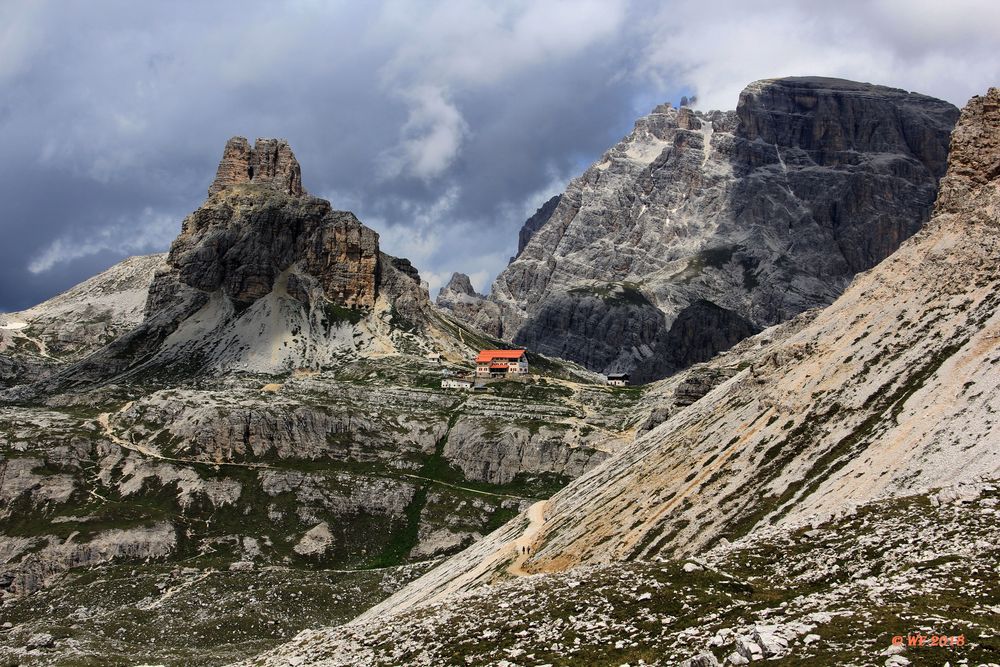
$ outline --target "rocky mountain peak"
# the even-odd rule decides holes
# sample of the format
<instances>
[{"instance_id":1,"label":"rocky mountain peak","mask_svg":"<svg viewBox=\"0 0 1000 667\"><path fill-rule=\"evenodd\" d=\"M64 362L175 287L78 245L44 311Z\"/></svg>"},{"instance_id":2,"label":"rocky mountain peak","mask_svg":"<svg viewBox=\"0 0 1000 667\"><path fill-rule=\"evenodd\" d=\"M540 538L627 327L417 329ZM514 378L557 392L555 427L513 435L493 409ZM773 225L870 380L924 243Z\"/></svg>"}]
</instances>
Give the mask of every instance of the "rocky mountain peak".
<instances>
[{"instance_id":1,"label":"rocky mountain peak","mask_svg":"<svg viewBox=\"0 0 1000 667\"><path fill-rule=\"evenodd\" d=\"M265 138L258 138L252 148L245 137L236 136L227 141L215 178L208 191L210 196L234 185L248 183L263 186L296 196L305 194L301 181L301 169L287 141L283 139Z\"/></svg>"},{"instance_id":2,"label":"rocky mountain peak","mask_svg":"<svg viewBox=\"0 0 1000 667\"><path fill-rule=\"evenodd\" d=\"M485 331L496 331L500 325L500 314L497 306L475 291L470 279L466 274L455 272L448 283L440 290L435 303L438 307L444 309L459 319Z\"/></svg>"},{"instance_id":3,"label":"rocky mountain peak","mask_svg":"<svg viewBox=\"0 0 1000 667\"><path fill-rule=\"evenodd\" d=\"M884 86L825 77L788 77L755 81L742 90L737 107L739 121L738 134L750 141L758 140L781 147L793 147L808 152L809 158L819 166L835 166L851 159L843 153L887 153L910 156L922 163L940 179L945 170L948 153L948 135L939 131L940 122L928 123L929 118L954 118L957 110L949 103L921 94Z\"/></svg>"},{"instance_id":4,"label":"rocky mountain peak","mask_svg":"<svg viewBox=\"0 0 1000 667\"><path fill-rule=\"evenodd\" d=\"M478 296L473 287L469 276L463 273L458 272L454 272L449 281L442 290L470 296Z\"/></svg>"},{"instance_id":5,"label":"rocky mountain peak","mask_svg":"<svg viewBox=\"0 0 1000 667\"><path fill-rule=\"evenodd\" d=\"M1000 88L990 88L985 95L973 97L964 109L952 135L948 174L941 182L940 193L936 206L937 213L956 212L978 205L975 195L990 183L995 187L1000 183Z\"/></svg>"},{"instance_id":6,"label":"rocky mountain peak","mask_svg":"<svg viewBox=\"0 0 1000 667\"><path fill-rule=\"evenodd\" d=\"M859 272L869 270L893 252L929 218L947 161L949 137L959 111L948 102L894 88L821 77L794 77L753 82L741 93L736 111L704 111L661 105L635 123L634 130L526 222L520 236L518 254L493 283L486 307L465 310L469 324L546 355L562 356L600 372L628 371L636 383L663 377L725 349L739 338L833 301ZM695 339L716 341L708 348L683 344ZM729 323L722 336L716 336L721 321Z\"/></svg>"}]
</instances>

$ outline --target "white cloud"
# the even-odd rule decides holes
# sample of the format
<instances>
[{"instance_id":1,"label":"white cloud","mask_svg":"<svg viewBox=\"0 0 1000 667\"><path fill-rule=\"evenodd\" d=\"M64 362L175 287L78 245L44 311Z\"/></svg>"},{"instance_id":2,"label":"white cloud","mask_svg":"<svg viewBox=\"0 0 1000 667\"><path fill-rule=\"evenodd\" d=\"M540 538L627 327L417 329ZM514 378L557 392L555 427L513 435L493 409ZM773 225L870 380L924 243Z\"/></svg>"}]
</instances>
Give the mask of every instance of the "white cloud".
<instances>
[{"instance_id":1,"label":"white cloud","mask_svg":"<svg viewBox=\"0 0 1000 667\"><path fill-rule=\"evenodd\" d=\"M0 82L18 75L28 69L38 54L49 47L43 36L43 26L46 13L49 9L49 3L38 0L37 2L11 3L0 4Z\"/></svg>"},{"instance_id":2,"label":"white cloud","mask_svg":"<svg viewBox=\"0 0 1000 667\"><path fill-rule=\"evenodd\" d=\"M457 186L452 186L430 204L407 202L402 203L405 219L400 222L387 221L376 216L359 214L364 223L378 232L380 250L394 256L407 258L419 269L424 269L421 273L421 277L429 282L432 290L439 286L441 276L426 268L438 265L437 255L446 249L449 238L449 226L440 223L447 219L457 200L460 192ZM351 204L359 204L345 197L341 201Z\"/></svg>"},{"instance_id":3,"label":"white cloud","mask_svg":"<svg viewBox=\"0 0 1000 667\"><path fill-rule=\"evenodd\" d=\"M61 264L107 251L125 255L129 255L160 251L169 244L179 231L180 224L176 215L159 213L147 207L135 218L126 220L122 218L115 223L85 234L71 234L55 239L44 250L29 261L26 269L33 274L42 274Z\"/></svg>"},{"instance_id":4,"label":"white cloud","mask_svg":"<svg viewBox=\"0 0 1000 667\"><path fill-rule=\"evenodd\" d=\"M624 0L516 0L500 3L483 0L438 0L434 2L386 2L371 30L372 39L393 45L394 54L381 72L384 84L391 85L404 81L452 86L485 87L528 68L576 55L600 41L613 38L622 27L627 5Z\"/></svg>"},{"instance_id":5,"label":"white cloud","mask_svg":"<svg viewBox=\"0 0 1000 667\"><path fill-rule=\"evenodd\" d=\"M395 91L408 103L409 113L398 144L381 155L380 176L391 179L402 175L429 181L443 174L456 159L470 127L446 90L469 94L533 67L544 66L575 55L599 41L609 39L618 32L625 14L625 0L554 0L500 3L477 0L440 0L429 5L399 2L386 3L371 33L373 39L392 44L391 57L381 69L380 78L384 89Z\"/></svg>"},{"instance_id":6,"label":"white cloud","mask_svg":"<svg viewBox=\"0 0 1000 667\"><path fill-rule=\"evenodd\" d=\"M772 1L716 3L709 13L704 2L681 0L665 7L648 21L643 31L644 57L636 66L636 73L662 85L669 81L686 84L696 90L701 108L734 109L740 90L753 80L792 75L833 76L905 88L944 98L959 105L995 81L1000 67L1000 3L978 0L943 3L924 0L846 0L836 3L813 1L791 3Z\"/></svg>"},{"instance_id":7,"label":"white cloud","mask_svg":"<svg viewBox=\"0 0 1000 667\"><path fill-rule=\"evenodd\" d=\"M447 98L442 90L428 86L422 86L407 92L404 97L411 103L409 117L401 131L402 139L400 143L383 153L381 157L381 177L394 178L403 175L410 176L429 181L445 172L457 156L463 139L468 132L468 126L457 109Z\"/></svg>"}]
</instances>

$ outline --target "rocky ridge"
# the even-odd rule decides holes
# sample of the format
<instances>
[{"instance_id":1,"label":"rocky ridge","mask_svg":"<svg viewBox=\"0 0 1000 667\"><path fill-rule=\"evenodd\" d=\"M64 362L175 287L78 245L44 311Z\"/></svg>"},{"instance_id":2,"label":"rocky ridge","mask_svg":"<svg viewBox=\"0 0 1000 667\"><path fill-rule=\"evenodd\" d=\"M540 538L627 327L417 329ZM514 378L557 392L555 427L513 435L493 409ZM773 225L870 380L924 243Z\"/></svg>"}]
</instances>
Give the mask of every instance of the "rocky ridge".
<instances>
[{"instance_id":1,"label":"rocky ridge","mask_svg":"<svg viewBox=\"0 0 1000 667\"><path fill-rule=\"evenodd\" d=\"M0 314L0 383L10 385L34 380L61 364L78 360L114 340L142 322L149 288L156 272L165 265L166 255L156 254L130 258L40 304L20 312Z\"/></svg>"},{"instance_id":2,"label":"rocky ridge","mask_svg":"<svg viewBox=\"0 0 1000 667\"><path fill-rule=\"evenodd\" d=\"M993 603L1000 595L994 573L999 565L997 487L950 488L934 494L870 503L815 527L773 529L715 549L700 558L683 560L662 559L580 567L564 573L523 578L457 595L419 609L344 625L336 630L306 630L284 647L240 664L248 667L373 665L433 665L461 659L466 664L503 667L528 664L593 664L704 667L745 665L763 660L822 665L870 664L897 667L913 664L995 665L1000 648L1000 609ZM895 635L927 638L925 645L892 646ZM960 646L930 646L930 636L961 639ZM915 517L935 529L914 530Z\"/></svg>"},{"instance_id":3,"label":"rocky ridge","mask_svg":"<svg viewBox=\"0 0 1000 667\"><path fill-rule=\"evenodd\" d=\"M870 268L890 254L928 218L945 165L949 135L958 113L952 105L912 92L833 79L796 77L756 82L744 89L735 112L703 112L663 105L637 121L634 130L568 186L551 211L541 210L532 218L517 257L497 278L488 297L501 314L465 319L490 333L543 353L571 359L600 372L627 371L639 382L655 379L707 358L748 334L781 322L807 309L832 303L856 273ZM721 329L722 334L706 348L676 352L690 330L698 337Z\"/></svg>"}]
</instances>

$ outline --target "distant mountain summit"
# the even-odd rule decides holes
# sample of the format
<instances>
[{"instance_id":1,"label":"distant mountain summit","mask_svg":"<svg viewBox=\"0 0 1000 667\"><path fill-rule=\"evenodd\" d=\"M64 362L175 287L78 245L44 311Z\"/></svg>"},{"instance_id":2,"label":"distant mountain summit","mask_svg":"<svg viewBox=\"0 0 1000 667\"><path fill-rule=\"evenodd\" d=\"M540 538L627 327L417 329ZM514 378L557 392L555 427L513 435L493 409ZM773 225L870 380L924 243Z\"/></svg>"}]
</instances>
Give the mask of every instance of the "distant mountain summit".
<instances>
[{"instance_id":1,"label":"distant mountain summit","mask_svg":"<svg viewBox=\"0 0 1000 667\"><path fill-rule=\"evenodd\" d=\"M496 331L501 327L499 307L485 297L474 290L469 277L465 274L456 272L438 294L435 305L462 321L472 325L483 331Z\"/></svg>"},{"instance_id":2,"label":"distant mountain summit","mask_svg":"<svg viewBox=\"0 0 1000 667\"><path fill-rule=\"evenodd\" d=\"M99 274L42 303L20 312L0 314L0 386L27 382L44 376L54 365L79 360L137 326L143 321L149 288L155 273L165 265L166 253L129 258Z\"/></svg>"},{"instance_id":3,"label":"distant mountain summit","mask_svg":"<svg viewBox=\"0 0 1000 667\"><path fill-rule=\"evenodd\" d=\"M810 308L830 304L858 272L869 269L890 254L928 219L946 162L950 132L959 114L955 106L930 97L882 86L816 77L794 77L753 82L742 92L735 112L702 112L662 105L636 122L633 131L527 221L520 235L518 255L495 280L486 306L456 314L490 333L545 354L564 357L601 372L628 372L638 382L658 378L708 358L746 336Z\"/></svg>"}]
</instances>

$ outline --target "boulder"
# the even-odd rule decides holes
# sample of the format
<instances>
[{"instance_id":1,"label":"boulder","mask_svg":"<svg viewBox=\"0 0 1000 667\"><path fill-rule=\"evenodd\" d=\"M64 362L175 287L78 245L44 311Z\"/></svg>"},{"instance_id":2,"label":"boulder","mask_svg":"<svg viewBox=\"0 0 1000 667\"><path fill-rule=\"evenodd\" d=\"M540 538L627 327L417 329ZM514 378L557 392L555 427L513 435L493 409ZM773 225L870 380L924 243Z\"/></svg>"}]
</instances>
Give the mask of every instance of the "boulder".
<instances>
[{"instance_id":1,"label":"boulder","mask_svg":"<svg viewBox=\"0 0 1000 667\"><path fill-rule=\"evenodd\" d=\"M322 557L333 543L333 536L327 523L321 522L305 533L293 549L298 555L309 557Z\"/></svg>"}]
</instances>

